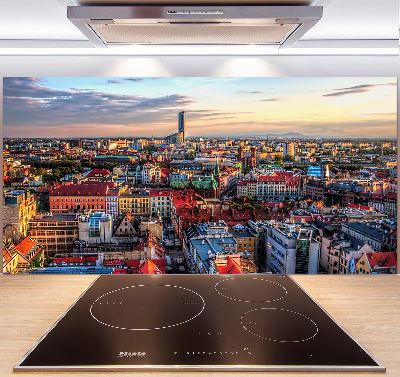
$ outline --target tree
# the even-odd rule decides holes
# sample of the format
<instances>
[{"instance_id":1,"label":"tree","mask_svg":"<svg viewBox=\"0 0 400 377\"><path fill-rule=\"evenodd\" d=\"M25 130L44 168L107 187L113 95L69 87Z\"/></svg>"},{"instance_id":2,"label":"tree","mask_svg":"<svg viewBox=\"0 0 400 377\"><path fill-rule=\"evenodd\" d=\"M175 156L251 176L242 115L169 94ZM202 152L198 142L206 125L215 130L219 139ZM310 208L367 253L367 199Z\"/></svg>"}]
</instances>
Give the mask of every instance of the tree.
<instances>
[{"instance_id":1,"label":"tree","mask_svg":"<svg viewBox=\"0 0 400 377\"><path fill-rule=\"evenodd\" d=\"M243 198L249 200L250 201L254 201L255 199L255 198L249 195L242 195Z\"/></svg>"},{"instance_id":2,"label":"tree","mask_svg":"<svg viewBox=\"0 0 400 377\"><path fill-rule=\"evenodd\" d=\"M189 160L193 161L195 159L195 155L193 151L189 151L191 152L185 154L185 160Z\"/></svg>"},{"instance_id":3,"label":"tree","mask_svg":"<svg viewBox=\"0 0 400 377\"><path fill-rule=\"evenodd\" d=\"M92 169L94 168L95 164L95 163L87 159L82 159L80 163L81 166L84 167L88 167Z\"/></svg>"},{"instance_id":4,"label":"tree","mask_svg":"<svg viewBox=\"0 0 400 377\"><path fill-rule=\"evenodd\" d=\"M40 167L34 169L33 170L32 168L31 173L33 176L37 176L36 175L40 176L44 174L44 169Z\"/></svg>"},{"instance_id":5,"label":"tree","mask_svg":"<svg viewBox=\"0 0 400 377\"><path fill-rule=\"evenodd\" d=\"M51 174L44 174L43 177L43 182L52 182L57 181L57 177Z\"/></svg>"},{"instance_id":6,"label":"tree","mask_svg":"<svg viewBox=\"0 0 400 377\"><path fill-rule=\"evenodd\" d=\"M291 162L295 161L295 160L294 156L290 155L286 155L283 160L286 161L293 161Z\"/></svg>"},{"instance_id":7,"label":"tree","mask_svg":"<svg viewBox=\"0 0 400 377\"><path fill-rule=\"evenodd\" d=\"M50 208L49 205L49 201L47 196L40 196L37 203L37 212L41 213L45 212L49 212Z\"/></svg>"},{"instance_id":8,"label":"tree","mask_svg":"<svg viewBox=\"0 0 400 377\"><path fill-rule=\"evenodd\" d=\"M245 175L251 171L251 169L247 167L245 167L241 169L242 174Z\"/></svg>"}]
</instances>

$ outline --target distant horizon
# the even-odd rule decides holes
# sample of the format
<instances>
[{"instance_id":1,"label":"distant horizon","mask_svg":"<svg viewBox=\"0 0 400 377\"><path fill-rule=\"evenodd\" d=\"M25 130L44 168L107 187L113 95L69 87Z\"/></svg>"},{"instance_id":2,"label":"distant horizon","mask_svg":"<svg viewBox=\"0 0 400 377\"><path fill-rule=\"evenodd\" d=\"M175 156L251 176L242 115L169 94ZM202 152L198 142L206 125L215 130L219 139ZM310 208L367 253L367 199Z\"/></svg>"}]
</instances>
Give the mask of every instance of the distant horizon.
<instances>
[{"instance_id":1,"label":"distant horizon","mask_svg":"<svg viewBox=\"0 0 400 377\"><path fill-rule=\"evenodd\" d=\"M108 78L104 77L50 77L46 78L30 77L5 77L3 81L4 113L3 138L19 138L22 133L26 139L121 138L149 138L153 135L160 139L178 131L178 112L186 111L185 131L187 138L241 138L245 137L264 138L278 138L286 134L295 133L303 136L292 138L350 139L369 138L374 139L397 138L397 79L393 77L359 77L347 78L324 77L320 78L284 77L223 78L211 77L145 77Z\"/></svg>"},{"instance_id":2,"label":"distant horizon","mask_svg":"<svg viewBox=\"0 0 400 377\"><path fill-rule=\"evenodd\" d=\"M249 139L253 138L260 139L266 139L267 137L271 139L291 139L295 140L300 139L312 139L335 140L340 140L355 139L365 140L388 139L392 139L397 141L397 137L366 137L362 136L356 137L316 137L312 136L296 137L295 138L275 136L273 137L269 136L250 136L246 137L240 136L232 136L228 139ZM19 139L23 140L26 139L36 139L40 140L49 139L71 140L94 139L111 139L109 140L118 139L150 139L153 137L145 136L115 136L111 137L103 136L82 136L80 137L18 137L3 137L3 140L14 139L14 140ZM206 138L207 139L225 139L228 137L215 135L216 136L206 136L186 137L187 140L190 139ZM163 137L154 137L154 140L163 140Z\"/></svg>"}]
</instances>

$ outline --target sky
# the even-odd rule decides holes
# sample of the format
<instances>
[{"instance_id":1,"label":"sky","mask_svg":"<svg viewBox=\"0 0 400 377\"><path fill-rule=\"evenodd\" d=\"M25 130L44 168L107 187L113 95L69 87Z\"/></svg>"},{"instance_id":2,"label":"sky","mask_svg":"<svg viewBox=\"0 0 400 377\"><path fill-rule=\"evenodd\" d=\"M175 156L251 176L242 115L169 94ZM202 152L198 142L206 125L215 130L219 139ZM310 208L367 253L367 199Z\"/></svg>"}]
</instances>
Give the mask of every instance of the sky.
<instances>
[{"instance_id":1,"label":"sky","mask_svg":"<svg viewBox=\"0 0 400 377\"><path fill-rule=\"evenodd\" d=\"M187 137L264 137L294 132L309 137L339 138L344 137L397 137L397 79L388 77L316 77L311 78L281 77L222 78L214 77L131 77L117 78L95 77L5 77L3 83L3 137L96 138L121 137L127 138L150 137L161 138L178 131L178 112L186 110L185 131Z\"/></svg>"}]
</instances>

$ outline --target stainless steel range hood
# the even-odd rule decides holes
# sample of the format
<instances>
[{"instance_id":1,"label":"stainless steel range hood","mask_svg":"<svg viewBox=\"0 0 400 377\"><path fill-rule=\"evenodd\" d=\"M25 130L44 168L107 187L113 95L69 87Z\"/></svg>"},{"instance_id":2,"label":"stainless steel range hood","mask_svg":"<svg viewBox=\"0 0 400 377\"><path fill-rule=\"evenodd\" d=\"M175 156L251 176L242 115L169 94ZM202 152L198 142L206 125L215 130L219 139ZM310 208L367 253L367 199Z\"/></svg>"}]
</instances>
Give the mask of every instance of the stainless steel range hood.
<instances>
[{"instance_id":1,"label":"stainless steel range hood","mask_svg":"<svg viewBox=\"0 0 400 377\"><path fill-rule=\"evenodd\" d=\"M114 47L130 45L266 45L278 48L283 47L290 47L322 17L322 6L272 6L256 5L248 6L242 5L203 5L199 6L191 5L140 5L136 6L68 6L68 19L75 24L96 47Z\"/></svg>"}]
</instances>

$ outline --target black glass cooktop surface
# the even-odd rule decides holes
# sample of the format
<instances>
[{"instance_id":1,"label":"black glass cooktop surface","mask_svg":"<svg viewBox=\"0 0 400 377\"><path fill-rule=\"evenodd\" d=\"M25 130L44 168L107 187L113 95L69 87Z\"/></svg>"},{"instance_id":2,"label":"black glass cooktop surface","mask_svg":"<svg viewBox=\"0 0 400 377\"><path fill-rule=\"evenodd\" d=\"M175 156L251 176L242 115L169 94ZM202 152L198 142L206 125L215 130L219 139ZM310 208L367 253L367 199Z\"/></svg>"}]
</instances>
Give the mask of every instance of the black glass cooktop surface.
<instances>
[{"instance_id":1,"label":"black glass cooktop surface","mask_svg":"<svg viewBox=\"0 0 400 377\"><path fill-rule=\"evenodd\" d=\"M136 370L175 370L280 371L371 371L384 372L384 368L343 329L288 276L256 274L243 275L166 275L100 276L24 358L14 367L15 371L32 371L55 370L59 371Z\"/></svg>"}]
</instances>

